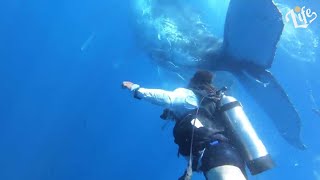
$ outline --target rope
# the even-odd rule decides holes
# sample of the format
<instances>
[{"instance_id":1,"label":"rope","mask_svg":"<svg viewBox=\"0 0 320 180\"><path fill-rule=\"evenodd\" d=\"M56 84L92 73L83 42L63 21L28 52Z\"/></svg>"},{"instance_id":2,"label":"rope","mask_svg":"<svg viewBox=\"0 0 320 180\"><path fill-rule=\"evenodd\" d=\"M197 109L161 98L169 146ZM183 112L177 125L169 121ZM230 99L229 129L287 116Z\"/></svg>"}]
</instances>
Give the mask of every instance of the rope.
<instances>
[{"instance_id":1,"label":"rope","mask_svg":"<svg viewBox=\"0 0 320 180\"><path fill-rule=\"evenodd\" d=\"M190 148L189 161L187 169L185 178L183 179L186 180L190 180L192 175L192 165L193 157L192 153L193 149L193 144L194 136L195 124L196 120L195 121L194 119L192 131L191 142ZM198 119L197 118L199 111L201 105L205 97L203 97L202 100L201 100L196 112L196 117L195 115L196 119Z\"/></svg>"}]
</instances>

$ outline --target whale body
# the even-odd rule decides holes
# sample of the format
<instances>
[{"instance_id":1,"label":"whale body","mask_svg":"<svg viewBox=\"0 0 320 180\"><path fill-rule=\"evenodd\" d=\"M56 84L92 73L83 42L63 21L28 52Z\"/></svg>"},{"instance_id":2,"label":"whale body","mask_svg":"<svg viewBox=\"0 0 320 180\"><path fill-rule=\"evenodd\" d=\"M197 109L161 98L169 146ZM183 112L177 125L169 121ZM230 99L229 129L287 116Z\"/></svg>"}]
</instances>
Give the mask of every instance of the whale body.
<instances>
[{"instance_id":1,"label":"whale body","mask_svg":"<svg viewBox=\"0 0 320 180\"><path fill-rule=\"evenodd\" d=\"M306 149L300 138L301 121L299 115L282 87L268 70L271 66L276 52L278 42L281 36L284 26L281 13L271 0L261 0L257 1L245 0L234 0L226 1L228 6L225 17L223 37L220 37L215 34L209 24L203 20L203 11L196 6L203 0L194 1L188 0L181 1L177 0L134 0L134 6L135 18L137 35L142 48L156 64L172 71L177 72L199 69L206 69L212 71L226 71L232 73L259 105L273 121L282 137L290 144L299 149Z\"/></svg>"}]
</instances>

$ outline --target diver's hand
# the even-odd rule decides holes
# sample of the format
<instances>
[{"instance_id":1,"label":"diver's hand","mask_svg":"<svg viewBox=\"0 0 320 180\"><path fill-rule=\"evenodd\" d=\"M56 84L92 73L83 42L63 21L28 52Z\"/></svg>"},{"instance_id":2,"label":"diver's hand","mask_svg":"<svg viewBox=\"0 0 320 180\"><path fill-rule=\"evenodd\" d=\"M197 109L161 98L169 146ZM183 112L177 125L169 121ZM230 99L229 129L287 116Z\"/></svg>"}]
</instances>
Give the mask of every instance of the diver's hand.
<instances>
[{"instance_id":1,"label":"diver's hand","mask_svg":"<svg viewBox=\"0 0 320 180\"><path fill-rule=\"evenodd\" d=\"M131 89L134 84L135 83L133 83L129 81L123 81L122 84L122 88L126 89L131 90Z\"/></svg>"}]
</instances>

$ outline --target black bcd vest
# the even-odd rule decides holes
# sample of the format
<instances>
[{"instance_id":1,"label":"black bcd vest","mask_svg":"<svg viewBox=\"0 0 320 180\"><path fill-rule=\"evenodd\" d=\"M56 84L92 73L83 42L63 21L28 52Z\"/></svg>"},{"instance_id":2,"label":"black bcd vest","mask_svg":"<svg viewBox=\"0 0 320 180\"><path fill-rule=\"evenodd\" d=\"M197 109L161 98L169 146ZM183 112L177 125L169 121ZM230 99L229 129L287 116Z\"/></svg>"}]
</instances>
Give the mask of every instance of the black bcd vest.
<instances>
[{"instance_id":1,"label":"black bcd vest","mask_svg":"<svg viewBox=\"0 0 320 180\"><path fill-rule=\"evenodd\" d=\"M173 130L174 139L175 143L179 146L179 154L186 156L190 156L190 150L192 135L193 133L193 155L200 151L204 149L209 143L215 140L219 140L224 141L228 140L224 134L225 128L220 114L217 108L217 105L220 100L220 96L216 93L212 94L213 93L209 94L203 91L192 90L197 95L200 105L198 109L190 111L183 116L183 118L175 119L176 123ZM193 127L193 120L196 119L204 126L202 127Z\"/></svg>"}]
</instances>

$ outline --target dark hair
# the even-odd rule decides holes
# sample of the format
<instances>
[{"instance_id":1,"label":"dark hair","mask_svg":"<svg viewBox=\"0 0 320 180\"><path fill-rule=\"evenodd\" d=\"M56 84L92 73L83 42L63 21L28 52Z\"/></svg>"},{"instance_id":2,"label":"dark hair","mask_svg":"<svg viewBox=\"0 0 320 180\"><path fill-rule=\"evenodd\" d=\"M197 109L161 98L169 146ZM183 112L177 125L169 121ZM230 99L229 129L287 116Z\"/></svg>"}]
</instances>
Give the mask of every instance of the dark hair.
<instances>
[{"instance_id":1,"label":"dark hair","mask_svg":"<svg viewBox=\"0 0 320 180\"><path fill-rule=\"evenodd\" d=\"M198 70L191 79L189 84L191 85L192 84L197 85L210 84L212 83L213 75L210 71L202 70Z\"/></svg>"},{"instance_id":2,"label":"dark hair","mask_svg":"<svg viewBox=\"0 0 320 180\"><path fill-rule=\"evenodd\" d=\"M203 70L198 70L191 79L189 83L188 88L189 88L194 91L204 91L207 93L212 93L216 92L216 90L212 84L212 81L214 77L213 73L209 71Z\"/></svg>"},{"instance_id":3,"label":"dark hair","mask_svg":"<svg viewBox=\"0 0 320 180\"><path fill-rule=\"evenodd\" d=\"M201 100L202 98L201 103L205 104L212 101L217 102L219 99L217 92L217 90L212 84L212 80L214 76L210 71L200 70L194 74L189 83L188 88L192 90Z\"/></svg>"}]
</instances>

